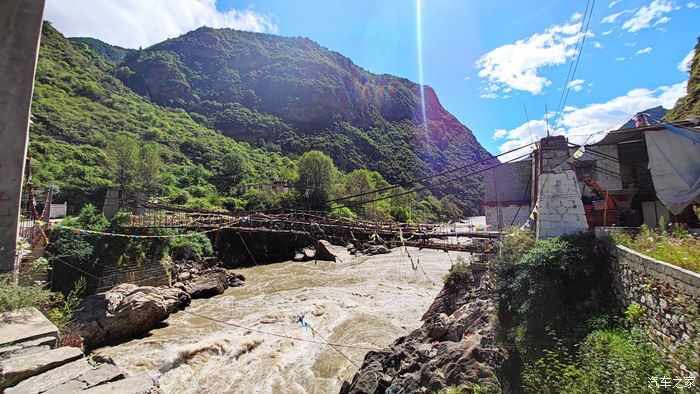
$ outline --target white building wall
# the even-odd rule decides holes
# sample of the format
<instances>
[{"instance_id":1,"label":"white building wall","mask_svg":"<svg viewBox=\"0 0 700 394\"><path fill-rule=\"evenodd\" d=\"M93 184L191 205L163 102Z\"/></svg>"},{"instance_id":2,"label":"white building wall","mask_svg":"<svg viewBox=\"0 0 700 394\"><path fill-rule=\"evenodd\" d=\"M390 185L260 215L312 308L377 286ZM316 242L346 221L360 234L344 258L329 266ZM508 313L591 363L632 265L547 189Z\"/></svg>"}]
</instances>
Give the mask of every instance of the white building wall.
<instances>
[{"instance_id":1,"label":"white building wall","mask_svg":"<svg viewBox=\"0 0 700 394\"><path fill-rule=\"evenodd\" d=\"M588 227L582 202L580 189L576 177L575 170L565 170L560 173L540 173L538 188L536 237L539 239L559 236L564 234L585 231Z\"/></svg>"}]
</instances>

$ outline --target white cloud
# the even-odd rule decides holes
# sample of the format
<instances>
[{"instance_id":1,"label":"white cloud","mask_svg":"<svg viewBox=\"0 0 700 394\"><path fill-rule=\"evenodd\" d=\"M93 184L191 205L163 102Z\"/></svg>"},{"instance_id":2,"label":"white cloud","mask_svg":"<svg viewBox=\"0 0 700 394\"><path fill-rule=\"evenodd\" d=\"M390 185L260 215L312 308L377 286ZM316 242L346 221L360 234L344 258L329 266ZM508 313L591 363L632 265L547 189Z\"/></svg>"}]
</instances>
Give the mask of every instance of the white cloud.
<instances>
[{"instance_id":1,"label":"white cloud","mask_svg":"<svg viewBox=\"0 0 700 394\"><path fill-rule=\"evenodd\" d=\"M693 59L695 52L694 48L690 50L690 51L677 66L678 70L682 72L689 72L691 68L692 59Z\"/></svg>"},{"instance_id":2,"label":"white cloud","mask_svg":"<svg viewBox=\"0 0 700 394\"><path fill-rule=\"evenodd\" d=\"M616 23L615 22L619 17L630 12L632 12L632 10L623 10L623 11L611 14L605 17L601 20L601 23L608 24Z\"/></svg>"},{"instance_id":3,"label":"white cloud","mask_svg":"<svg viewBox=\"0 0 700 394\"><path fill-rule=\"evenodd\" d=\"M494 140L498 140L502 139L506 137L508 132L504 129L496 129L493 134L493 138Z\"/></svg>"},{"instance_id":4,"label":"white cloud","mask_svg":"<svg viewBox=\"0 0 700 394\"><path fill-rule=\"evenodd\" d=\"M538 94L552 82L539 74L539 70L544 67L563 64L576 53L575 47L580 35L581 23L570 20L565 24L551 26L543 32L534 34L526 39L519 40L512 44L507 44L497 48L481 56L475 63L475 68L479 69L478 75L486 80L487 86L484 90L491 93L502 91L508 93L508 88Z\"/></svg>"},{"instance_id":5,"label":"white cloud","mask_svg":"<svg viewBox=\"0 0 700 394\"><path fill-rule=\"evenodd\" d=\"M678 99L686 94L686 81L668 86L662 86L653 90L641 88L631 90L626 94L602 103L594 103L581 108L567 106L560 117L554 125L550 126L551 134L566 135L572 143L581 143L586 140L590 143L601 140L605 133L594 134L589 140L590 134L616 129L633 117L637 113L660 105L666 108L672 108ZM534 138L540 138L546 135L546 120L532 120L511 130L500 131L499 135L506 139L499 149L501 153L530 143L531 139L528 130L528 124ZM528 152L524 149L502 157L502 161L517 157Z\"/></svg>"},{"instance_id":6,"label":"white cloud","mask_svg":"<svg viewBox=\"0 0 700 394\"><path fill-rule=\"evenodd\" d=\"M689 2L686 4L687 8L692 9L696 9L700 7L694 2Z\"/></svg>"},{"instance_id":7,"label":"white cloud","mask_svg":"<svg viewBox=\"0 0 700 394\"><path fill-rule=\"evenodd\" d=\"M623 62L625 59L625 57L620 56L622 57L617 57L616 56L615 61L619 62Z\"/></svg>"},{"instance_id":8,"label":"white cloud","mask_svg":"<svg viewBox=\"0 0 700 394\"><path fill-rule=\"evenodd\" d=\"M582 85L586 81L582 79L575 79L571 81L570 81L568 85L572 90L577 91L581 91L583 87Z\"/></svg>"},{"instance_id":9,"label":"white cloud","mask_svg":"<svg viewBox=\"0 0 700 394\"><path fill-rule=\"evenodd\" d=\"M663 16L656 21L653 26L656 26L662 24L668 23L671 19L671 18L667 16Z\"/></svg>"},{"instance_id":10,"label":"white cloud","mask_svg":"<svg viewBox=\"0 0 700 394\"><path fill-rule=\"evenodd\" d=\"M599 42L597 41L593 43L593 44L595 48L599 49L603 48L603 45Z\"/></svg>"},{"instance_id":11,"label":"white cloud","mask_svg":"<svg viewBox=\"0 0 700 394\"><path fill-rule=\"evenodd\" d=\"M88 36L97 38L108 43L129 48L145 47L203 26L219 28L224 27L260 32L277 32L276 18L272 15L257 12L252 5L244 9L231 9L227 11L221 11L216 8L216 0L72 0L68 6L64 0L46 0L45 18L67 36Z\"/></svg>"},{"instance_id":12,"label":"white cloud","mask_svg":"<svg viewBox=\"0 0 700 394\"><path fill-rule=\"evenodd\" d=\"M623 0L615 0L611 1L611 2L608 7L611 8L617 4L618 3L622 1Z\"/></svg>"},{"instance_id":13,"label":"white cloud","mask_svg":"<svg viewBox=\"0 0 700 394\"><path fill-rule=\"evenodd\" d=\"M611 29L609 30L607 30L601 33L602 36L606 36L612 33L614 31Z\"/></svg>"},{"instance_id":14,"label":"white cloud","mask_svg":"<svg viewBox=\"0 0 700 394\"><path fill-rule=\"evenodd\" d=\"M622 28L627 30L633 33L643 29L658 25L659 24L668 22L670 18L664 15L678 8L672 0L654 0L651 3L636 10L633 16L628 20L622 24Z\"/></svg>"},{"instance_id":15,"label":"white cloud","mask_svg":"<svg viewBox=\"0 0 700 394\"><path fill-rule=\"evenodd\" d=\"M651 47L647 47L643 49L641 49L635 52L637 55L650 53L652 50L652 48Z\"/></svg>"}]
</instances>

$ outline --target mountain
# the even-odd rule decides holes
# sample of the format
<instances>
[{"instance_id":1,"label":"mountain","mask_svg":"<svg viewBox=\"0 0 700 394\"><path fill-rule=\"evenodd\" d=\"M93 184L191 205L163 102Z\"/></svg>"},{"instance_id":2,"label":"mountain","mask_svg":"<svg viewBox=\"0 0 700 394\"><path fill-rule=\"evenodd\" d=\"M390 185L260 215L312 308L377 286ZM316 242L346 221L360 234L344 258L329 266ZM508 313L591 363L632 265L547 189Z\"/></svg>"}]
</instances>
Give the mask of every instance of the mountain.
<instances>
[{"instance_id":1,"label":"mountain","mask_svg":"<svg viewBox=\"0 0 700 394\"><path fill-rule=\"evenodd\" d=\"M680 121L691 118L700 118L700 36L695 47L695 52L691 64L690 74L687 86L687 95L678 100L674 108L669 111L665 118L668 121Z\"/></svg>"},{"instance_id":2,"label":"mountain","mask_svg":"<svg viewBox=\"0 0 700 394\"><path fill-rule=\"evenodd\" d=\"M661 106L656 106L658 107L651 108L640 112L650 115L651 119L648 119L649 123L654 123L665 116L668 111ZM628 121L617 130L631 129L636 127L636 122L634 118Z\"/></svg>"},{"instance_id":3,"label":"mountain","mask_svg":"<svg viewBox=\"0 0 700 394\"><path fill-rule=\"evenodd\" d=\"M242 183L267 182L284 179L285 173L294 166L293 161L278 154L238 142L194 121L188 113L181 109L164 108L135 93L113 76L114 66L83 45L74 45L48 23L44 23L31 112L30 142L35 184L39 186L55 185L59 187L59 199L66 200L73 209L88 201L101 204L105 187L111 183L106 167L108 144L118 138L127 138L141 145L151 145L164 162L159 191L161 195L174 195L185 192L199 201L200 205L216 204L225 205L225 201L212 201L218 190L228 192L227 185L217 182L231 165L227 158L235 157L244 172Z\"/></svg>"},{"instance_id":4,"label":"mountain","mask_svg":"<svg viewBox=\"0 0 700 394\"><path fill-rule=\"evenodd\" d=\"M117 46L111 45L97 39L89 37L71 37L67 39L76 44L84 44L88 46L88 48L100 56L111 62L121 62L130 53L137 50L129 49Z\"/></svg>"},{"instance_id":5,"label":"mountain","mask_svg":"<svg viewBox=\"0 0 700 394\"><path fill-rule=\"evenodd\" d=\"M310 149L319 149L329 154L342 170L367 168L378 171L390 182L398 182L491 157L475 138L471 131L442 107L433 89L424 87L427 127L423 127L419 85L403 78L369 73L339 53L333 52L306 38L287 38L268 34L202 27L183 35L128 54L114 74L134 91L160 105L185 110L199 123L238 140L294 157ZM481 197L482 184L477 175L456 184L431 189L437 196L457 192L461 206L471 213L476 213Z\"/></svg>"}]
</instances>

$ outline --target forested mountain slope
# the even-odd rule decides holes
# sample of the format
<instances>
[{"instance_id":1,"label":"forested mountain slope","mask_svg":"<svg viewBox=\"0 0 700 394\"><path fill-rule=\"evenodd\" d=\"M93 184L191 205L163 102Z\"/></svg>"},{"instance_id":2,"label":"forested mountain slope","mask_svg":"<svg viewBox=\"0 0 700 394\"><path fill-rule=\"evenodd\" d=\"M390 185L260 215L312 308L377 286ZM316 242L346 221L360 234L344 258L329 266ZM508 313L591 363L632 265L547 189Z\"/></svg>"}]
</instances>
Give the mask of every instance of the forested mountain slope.
<instances>
[{"instance_id":1,"label":"forested mountain slope","mask_svg":"<svg viewBox=\"0 0 700 394\"><path fill-rule=\"evenodd\" d=\"M32 108L32 124L30 130L30 151L33 157L34 182L39 185L58 185L60 190L59 194L75 199L93 196L96 202L103 196L103 187L112 183L108 174L106 147L115 140L133 142L139 146L149 146L164 163L158 183L159 194L171 194L186 191L194 197L210 196L220 191L228 191L231 170L240 172L241 182L250 183L282 179L286 171L293 166L292 160L229 138L192 120L189 114L181 109L169 109L158 106L132 91L111 74L114 66L80 45L73 45L48 23L44 23ZM78 206L80 202L71 200L70 206ZM233 161L239 168L230 168Z\"/></svg>"},{"instance_id":2,"label":"forested mountain slope","mask_svg":"<svg viewBox=\"0 0 700 394\"><path fill-rule=\"evenodd\" d=\"M695 53L691 63L690 75L687 86L687 95L678 100L674 108L669 111L665 117L666 120L671 121L679 121L691 118L696 118L700 117L700 38L698 38L698 43L695 48Z\"/></svg>"},{"instance_id":3,"label":"forested mountain slope","mask_svg":"<svg viewBox=\"0 0 700 394\"><path fill-rule=\"evenodd\" d=\"M419 85L403 78L369 73L338 53L327 50L309 39L283 37L267 34L203 27L179 37L128 54L116 71L116 75L136 92L161 105L184 109L199 123L233 138L293 156L311 149L319 149L329 154L342 170L367 168L378 171L391 182L398 182L491 156L476 140L471 131L442 107L434 91L426 86L425 93L428 122L427 133L422 124ZM442 186L431 190L438 195L456 192L461 206L474 213L478 207L482 193L481 179L475 176L454 185Z\"/></svg>"}]
</instances>

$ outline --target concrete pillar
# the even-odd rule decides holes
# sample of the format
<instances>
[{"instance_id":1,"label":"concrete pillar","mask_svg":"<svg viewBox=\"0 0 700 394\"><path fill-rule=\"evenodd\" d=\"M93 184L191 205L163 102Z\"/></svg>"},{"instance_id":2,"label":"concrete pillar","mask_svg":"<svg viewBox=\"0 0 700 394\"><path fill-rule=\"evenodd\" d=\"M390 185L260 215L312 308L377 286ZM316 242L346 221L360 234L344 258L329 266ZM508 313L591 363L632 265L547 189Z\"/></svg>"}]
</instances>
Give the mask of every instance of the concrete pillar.
<instances>
[{"instance_id":1,"label":"concrete pillar","mask_svg":"<svg viewBox=\"0 0 700 394\"><path fill-rule=\"evenodd\" d=\"M538 149L534 156L536 173L535 180L537 199L536 235L538 239L559 236L564 234L585 231L588 227L581 197L581 193L572 164L567 161L570 153L565 137L561 136L543 138L538 144Z\"/></svg>"},{"instance_id":2,"label":"concrete pillar","mask_svg":"<svg viewBox=\"0 0 700 394\"><path fill-rule=\"evenodd\" d=\"M21 196L21 188L28 142L29 115L42 25L44 0L1 0L0 5L0 273L14 271Z\"/></svg>"},{"instance_id":3,"label":"concrete pillar","mask_svg":"<svg viewBox=\"0 0 700 394\"><path fill-rule=\"evenodd\" d=\"M109 188L106 193L103 207L102 211L106 218L111 219L116 215L119 209L119 190L115 188Z\"/></svg>"}]
</instances>

